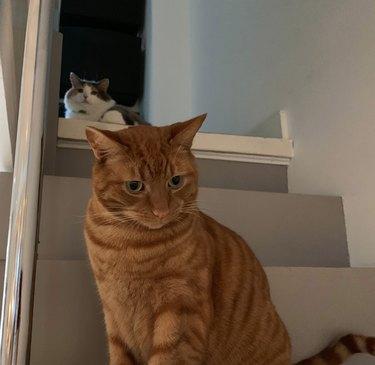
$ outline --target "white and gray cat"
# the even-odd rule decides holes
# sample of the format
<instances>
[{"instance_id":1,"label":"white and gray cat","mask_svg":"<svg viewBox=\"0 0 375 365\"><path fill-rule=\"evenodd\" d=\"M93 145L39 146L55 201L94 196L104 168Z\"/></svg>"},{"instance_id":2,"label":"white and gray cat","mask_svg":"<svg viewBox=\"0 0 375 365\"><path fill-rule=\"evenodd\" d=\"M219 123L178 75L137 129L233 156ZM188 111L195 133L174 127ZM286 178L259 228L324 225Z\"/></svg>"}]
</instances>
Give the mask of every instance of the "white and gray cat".
<instances>
[{"instance_id":1,"label":"white and gray cat","mask_svg":"<svg viewBox=\"0 0 375 365\"><path fill-rule=\"evenodd\" d=\"M107 92L109 84L109 79L105 79L98 81L90 81L81 79L71 71L70 78L72 88L67 91L64 98L65 112L65 118L74 119L82 119L94 121L100 121L130 125L149 124L137 113L122 105L117 104Z\"/></svg>"}]
</instances>

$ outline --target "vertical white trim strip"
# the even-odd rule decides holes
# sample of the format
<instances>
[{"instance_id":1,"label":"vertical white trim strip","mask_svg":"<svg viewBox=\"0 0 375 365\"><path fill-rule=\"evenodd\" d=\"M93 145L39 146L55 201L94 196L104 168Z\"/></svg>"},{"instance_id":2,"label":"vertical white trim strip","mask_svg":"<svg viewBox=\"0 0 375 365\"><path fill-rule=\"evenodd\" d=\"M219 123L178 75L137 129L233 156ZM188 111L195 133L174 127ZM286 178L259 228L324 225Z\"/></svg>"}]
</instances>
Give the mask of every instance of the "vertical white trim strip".
<instances>
[{"instance_id":1,"label":"vertical white trim strip","mask_svg":"<svg viewBox=\"0 0 375 365\"><path fill-rule=\"evenodd\" d=\"M38 204L42 147L43 125L45 110L46 91L51 30L53 19L51 12L54 4L54 0L30 0L29 4L27 24L18 122L17 137L8 239L0 332L0 365L24 365L28 363L29 351L30 329L34 279Z\"/></svg>"},{"instance_id":2,"label":"vertical white trim strip","mask_svg":"<svg viewBox=\"0 0 375 365\"><path fill-rule=\"evenodd\" d=\"M289 139L288 120L286 111L282 110L279 111L281 130L282 139Z\"/></svg>"},{"instance_id":3,"label":"vertical white trim strip","mask_svg":"<svg viewBox=\"0 0 375 365\"><path fill-rule=\"evenodd\" d=\"M2 133L7 134L7 136L1 135L2 145L6 137L9 140L5 143L10 145L10 150L6 153L8 154L7 159L9 159L3 171L13 171L13 153L15 149L16 130L18 105L19 89L16 73L16 49L14 33L15 26L14 21L14 7L13 0L0 1L0 61L2 70L1 81L3 89L4 104L2 104L2 119L0 122ZM0 150L3 150L5 146L1 145Z\"/></svg>"}]
</instances>

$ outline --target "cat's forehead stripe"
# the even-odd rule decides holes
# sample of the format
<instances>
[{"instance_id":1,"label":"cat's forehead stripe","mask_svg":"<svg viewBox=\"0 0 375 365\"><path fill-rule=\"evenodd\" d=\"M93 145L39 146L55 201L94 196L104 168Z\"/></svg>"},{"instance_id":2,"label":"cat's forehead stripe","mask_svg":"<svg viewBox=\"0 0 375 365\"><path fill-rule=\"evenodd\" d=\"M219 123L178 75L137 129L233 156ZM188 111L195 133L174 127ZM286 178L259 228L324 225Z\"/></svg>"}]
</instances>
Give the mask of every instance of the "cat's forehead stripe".
<instances>
[{"instance_id":1,"label":"cat's forehead stripe","mask_svg":"<svg viewBox=\"0 0 375 365\"><path fill-rule=\"evenodd\" d=\"M88 94L91 92L91 87L86 84L85 84L83 88L84 92Z\"/></svg>"},{"instance_id":2,"label":"cat's forehead stripe","mask_svg":"<svg viewBox=\"0 0 375 365\"><path fill-rule=\"evenodd\" d=\"M138 161L135 165L139 175L145 180L153 178L169 176L171 172L173 163L172 159L173 155L170 145L163 140L162 136L153 134L151 135L132 132L129 139L125 139L124 144L130 146L130 161ZM151 132L151 128L149 127Z\"/></svg>"},{"instance_id":3,"label":"cat's forehead stripe","mask_svg":"<svg viewBox=\"0 0 375 365\"><path fill-rule=\"evenodd\" d=\"M155 127L139 127L135 128L131 128L119 131L118 134L122 144L128 148L126 164L127 176L132 175L134 179L140 179L144 181L151 179L153 180L169 178L174 174L179 174L183 171L191 171L190 156L185 150L172 146L169 141L170 136L167 130Z\"/></svg>"},{"instance_id":4,"label":"cat's forehead stripe","mask_svg":"<svg viewBox=\"0 0 375 365\"><path fill-rule=\"evenodd\" d=\"M170 170L169 164L169 160L166 154L161 152L154 151L153 155L151 155L143 154L143 158L141 160L140 173L143 179L145 180L149 178L154 178L164 176L169 174Z\"/></svg>"}]
</instances>

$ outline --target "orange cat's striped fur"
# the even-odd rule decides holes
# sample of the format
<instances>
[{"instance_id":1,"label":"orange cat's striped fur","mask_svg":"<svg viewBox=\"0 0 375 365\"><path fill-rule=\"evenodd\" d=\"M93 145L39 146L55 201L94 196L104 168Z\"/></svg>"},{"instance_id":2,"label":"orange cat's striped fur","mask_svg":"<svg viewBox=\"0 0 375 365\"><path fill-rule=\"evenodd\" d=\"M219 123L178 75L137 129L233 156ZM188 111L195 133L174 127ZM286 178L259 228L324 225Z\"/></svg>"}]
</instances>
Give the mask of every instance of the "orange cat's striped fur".
<instances>
[{"instance_id":1,"label":"orange cat's striped fur","mask_svg":"<svg viewBox=\"0 0 375 365\"><path fill-rule=\"evenodd\" d=\"M291 364L290 345L288 334L271 301L267 278L259 262L242 238L200 211L196 204L198 177L194 158L190 150L193 139L204 119L204 115L188 121L164 127L139 126L115 132L101 131L91 128L87 129L87 136L96 158L96 163L93 169L93 194L87 209L85 233L90 260L103 306L109 345L110 365L287 365ZM352 353L359 351L375 354L375 339L349 335L312 359L299 363L304 365L321 364L339 364Z\"/></svg>"}]
</instances>

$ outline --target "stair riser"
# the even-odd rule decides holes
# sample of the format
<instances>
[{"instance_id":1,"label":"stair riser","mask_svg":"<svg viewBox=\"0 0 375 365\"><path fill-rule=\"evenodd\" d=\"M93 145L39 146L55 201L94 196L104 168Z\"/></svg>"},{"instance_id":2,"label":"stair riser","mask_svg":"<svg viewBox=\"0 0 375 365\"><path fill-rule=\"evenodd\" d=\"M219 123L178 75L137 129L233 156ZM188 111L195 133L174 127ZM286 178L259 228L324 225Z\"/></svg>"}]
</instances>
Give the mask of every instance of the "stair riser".
<instances>
[{"instance_id":1,"label":"stair riser","mask_svg":"<svg viewBox=\"0 0 375 365\"><path fill-rule=\"evenodd\" d=\"M200 188L199 204L204 211L240 234L249 244L264 265L281 266L325 266L340 267L349 265L344 217L341 198L231 190L204 188ZM91 183L89 179L59 177L44 177L40 236L39 259L86 259L86 251L83 236L83 226L85 210L91 193ZM0 208L3 224L0 260L5 258L6 237L9 201L3 197L6 201ZM4 188L10 189L10 174Z\"/></svg>"},{"instance_id":2,"label":"stair riser","mask_svg":"<svg viewBox=\"0 0 375 365\"><path fill-rule=\"evenodd\" d=\"M204 159L197 159L200 179L200 186L216 188L234 189L260 191L275 192L288 192L287 166L283 165L273 165L254 163L250 163ZM56 166L54 171L49 171L49 175L53 173L58 176L65 176L87 178L91 178L91 171L94 161L92 152L87 150L65 149L58 148L56 151Z\"/></svg>"}]
</instances>

